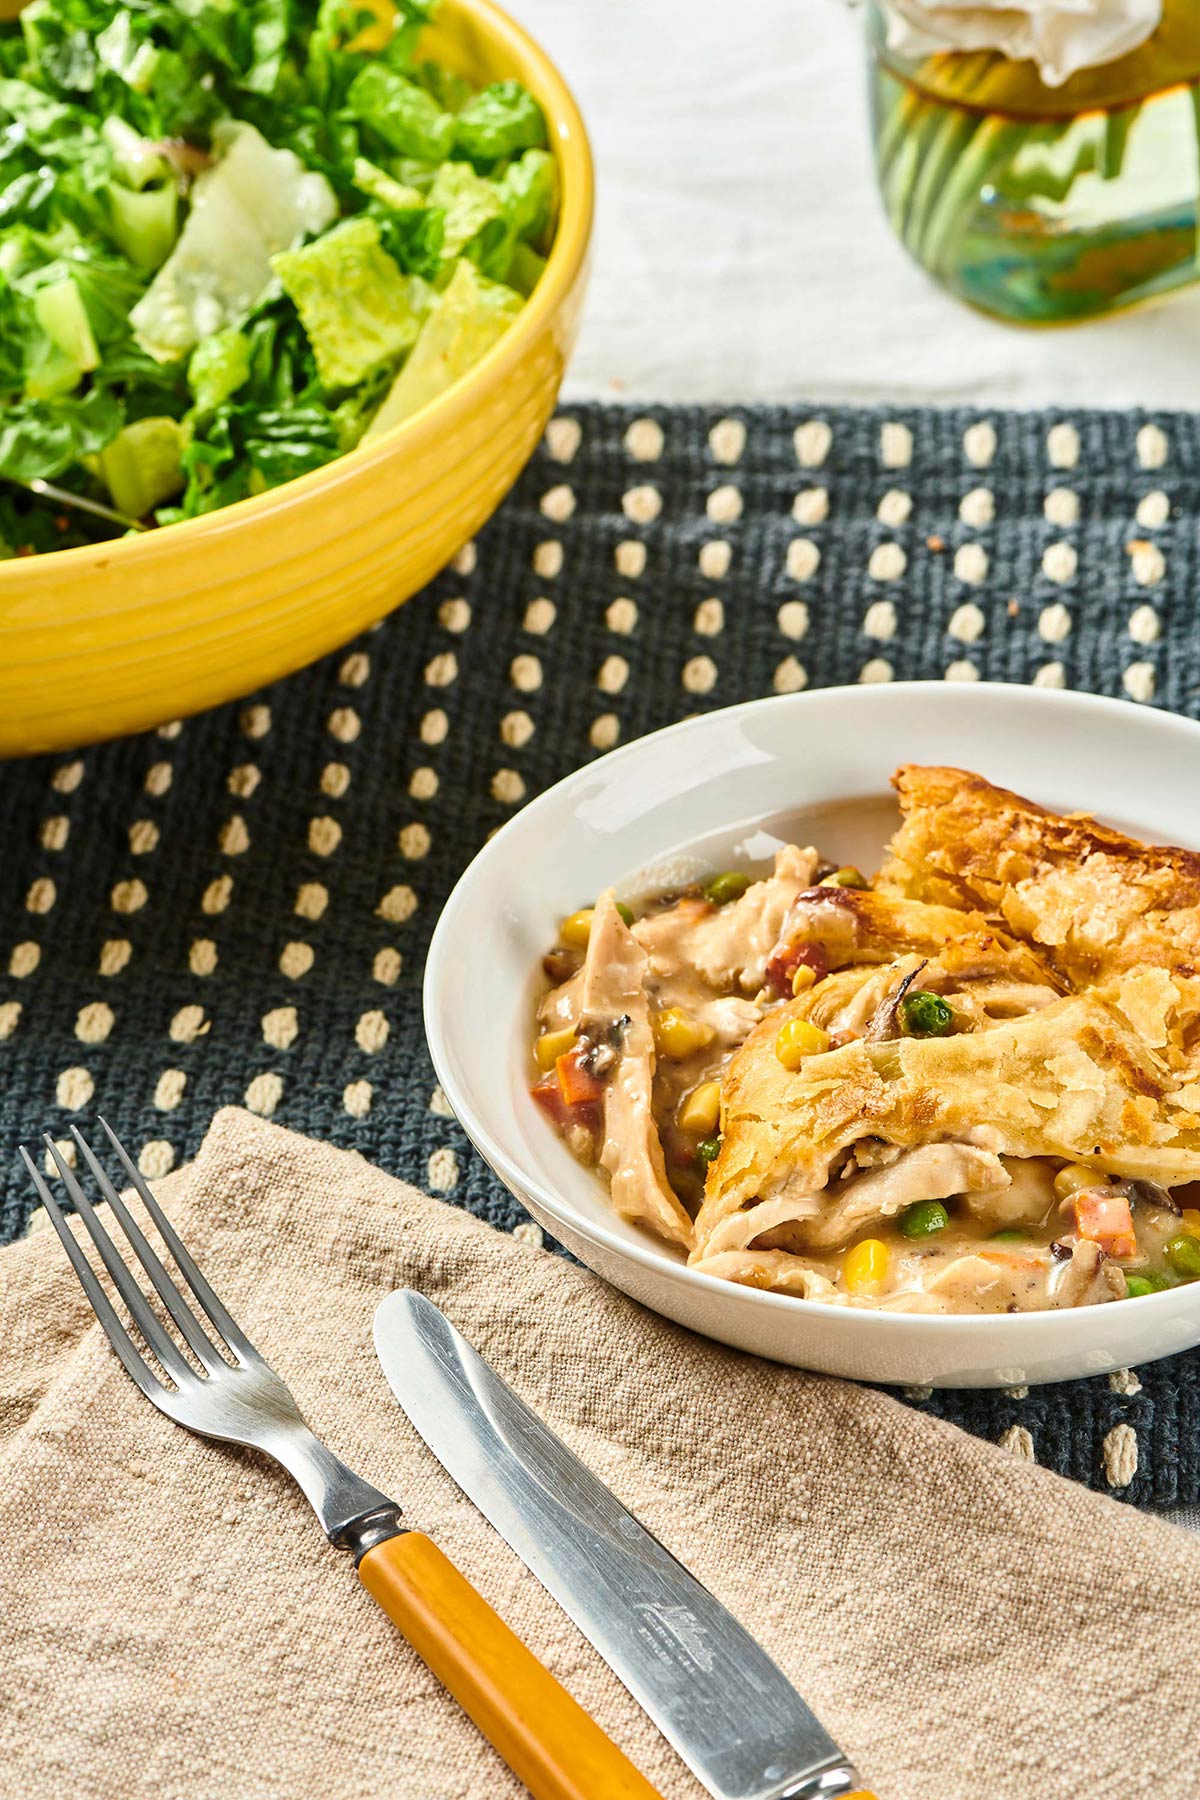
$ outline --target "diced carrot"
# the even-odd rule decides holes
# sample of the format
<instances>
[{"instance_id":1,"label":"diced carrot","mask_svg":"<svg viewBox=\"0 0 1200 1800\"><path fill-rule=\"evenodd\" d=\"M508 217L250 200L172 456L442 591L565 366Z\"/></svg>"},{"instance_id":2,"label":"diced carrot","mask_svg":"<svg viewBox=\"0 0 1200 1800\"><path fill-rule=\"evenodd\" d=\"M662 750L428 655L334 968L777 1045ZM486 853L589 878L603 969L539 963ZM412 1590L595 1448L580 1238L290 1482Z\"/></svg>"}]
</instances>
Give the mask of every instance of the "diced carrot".
<instances>
[{"instance_id":1,"label":"diced carrot","mask_svg":"<svg viewBox=\"0 0 1200 1800\"><path fill-rule=\"evenodd\" d=\"M556 1071L552 1071L531 1087L530 1092L533 1099L547 1115L557 1129L569 1138L580 1127L596 1138L602 1130L602 1113L598 1103L568 1105L564 1100Z\"/></svg>"},{"instance_id":2,"label":"diced carrot","mask_svg":"<svg viewBox=\"0 0 1200 1800\"><path fill-rule=\"evenodd\" d=\"M556 1072L553 1069L530 1088L531 1096L560 1129L566 1123L566 1112Z\"/></svg>"},{"instance_id":3,"label":"diced carrot","mask_svg":"<svg viewBox=\"0 0 1200 1800\"><path fill-rule=\"evenodd\" d=\"M1095 1190L1081 1189L1071 1198L1076 1224L1080 1237L1097 1243L1109 1255L1118 1259L1127 1259L1138 1255L1138 1246L1129 1202L1123 1195Z\"/></svg>"},{"instance_id":4,"label":"diced carrot","mask_svg":"<svg viewBox=\"0 0 1200 1800\"><path fill-rule=\"evenodd\" d=\"M566 1105L573 1107L598 1102L604 1095L604 1084L584 1064L586 1049L581 1046L564 1053L556 1059L555 1069L563 1100Z\"/></svg>"}]
</instances>

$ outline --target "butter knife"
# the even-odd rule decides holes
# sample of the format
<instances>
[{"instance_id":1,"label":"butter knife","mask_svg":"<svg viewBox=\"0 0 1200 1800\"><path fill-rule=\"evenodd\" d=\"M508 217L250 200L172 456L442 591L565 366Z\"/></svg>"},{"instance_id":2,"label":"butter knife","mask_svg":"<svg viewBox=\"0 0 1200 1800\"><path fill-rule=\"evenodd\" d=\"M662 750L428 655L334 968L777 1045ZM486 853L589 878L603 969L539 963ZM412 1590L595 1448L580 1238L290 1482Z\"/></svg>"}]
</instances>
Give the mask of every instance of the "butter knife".
<instances>
[{"instance_id":1,"label":"butter knife","mask_svg":"<svg viewBox=\"0 0 1200 1800\"><path fill-rule=\"evenodd\" d=\"M869 1800L854 1769L780 1669L723 1606L660 1544L489 1366L430 1300L404 1288L385 1298L374 1316L374 1343L387 1380L407 1417L449 1474L574 1621L715 1800Z\"/></svg>"}]
</instances>

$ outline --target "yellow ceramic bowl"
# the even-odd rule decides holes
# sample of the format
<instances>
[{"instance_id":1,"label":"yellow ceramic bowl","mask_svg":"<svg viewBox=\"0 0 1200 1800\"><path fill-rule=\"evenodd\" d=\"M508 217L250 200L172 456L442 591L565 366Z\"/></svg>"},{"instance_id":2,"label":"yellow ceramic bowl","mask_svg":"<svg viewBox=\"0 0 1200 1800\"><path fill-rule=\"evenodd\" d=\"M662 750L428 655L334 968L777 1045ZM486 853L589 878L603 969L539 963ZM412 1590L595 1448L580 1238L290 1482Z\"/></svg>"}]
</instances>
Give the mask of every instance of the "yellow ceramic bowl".
<instances>
[{"instance_id":1,"label":"yellow ceramic bowl","mask_svg":"<svg viewBox=\"0 0 1200 1800\"><path fill-rule=\"evenodd\" d=\"M551 413L577 326L584 289L593 200L591 160L582 121L568 89L539 47L490 0L443 0L421 49L479 83L516 77L535 94L545 111L561 174L562 214L545 272L518 319L479 364L441 398L377 440L278 489L159 532L0 564L0 756L41 752L134 731L220 703L299 668L378 619L425 584L494 510L530 456Z\"/></svg>"}]
</instances>

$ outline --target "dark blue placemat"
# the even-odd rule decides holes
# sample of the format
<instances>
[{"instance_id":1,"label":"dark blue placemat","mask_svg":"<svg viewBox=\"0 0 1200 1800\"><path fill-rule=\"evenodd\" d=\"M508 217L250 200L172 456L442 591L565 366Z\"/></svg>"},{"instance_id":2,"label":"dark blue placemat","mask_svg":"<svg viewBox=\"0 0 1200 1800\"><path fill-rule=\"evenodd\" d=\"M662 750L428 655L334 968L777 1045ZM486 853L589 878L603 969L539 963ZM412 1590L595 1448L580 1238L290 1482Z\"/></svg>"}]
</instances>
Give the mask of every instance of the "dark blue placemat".
<instances>
[{"instance_id":1,"label":"dark blue placemat","mask_svg":"<svg viewBox=\"0 0 1200 1800\"><path fill-rule=\"evenodd\" d=\"M1200 711L1200 427L1191 416L977 414L964 412L590 407L564 411L496 519L429 589L347 650L249 700L136 739L0 770L0 1188L5 1236L24 1229L31 1197L13 1161L19 1139L102 1109L155 1174L193 1154L216 1107L235 1101L345 1146L509 1229L523 1216L471 1151L436 1089L420 1026L421 961L441 902L475 850L525 799L604 748L698 710L808 685L921 677L1039 681ZM1200 1357L1185 1355L1126 1376L1012 1394L940 1394L916 1403L1094 1486L1149 1505L1200 1503Z\"/></svg>"}]
</instances>

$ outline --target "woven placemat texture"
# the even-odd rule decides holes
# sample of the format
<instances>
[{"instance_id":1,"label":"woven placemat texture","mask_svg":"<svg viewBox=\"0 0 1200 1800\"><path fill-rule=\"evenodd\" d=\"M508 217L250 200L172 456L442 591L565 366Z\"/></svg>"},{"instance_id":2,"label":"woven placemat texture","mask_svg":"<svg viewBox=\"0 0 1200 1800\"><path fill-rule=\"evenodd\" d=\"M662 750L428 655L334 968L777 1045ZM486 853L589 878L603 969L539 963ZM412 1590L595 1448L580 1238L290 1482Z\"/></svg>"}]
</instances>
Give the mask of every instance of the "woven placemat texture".
<instances>
[{"instance_id":1,"label":"woven placemat texture","mask_svg":"<svg viewBox=\"0 0 1200 1800\"><path fill-rule=\"evenodd\" d=\"M421 1028L421 962L441 904L475 850L524 800L607 747L700 710L804 686L919 677L1008 680L1088 689L1196 714L1200 706L1200 423L1189 416L611 407L564 410L498 516L428 589L348 649L245 701L140 737L0 771L0 1222L8 1238L25 1229L32 1198L14 1160L18 1141L103 1111L154 1177L194 1153L215 1109L230 1101L344 1146L506 1228L538 1233L470 1149L436 1086ZM1186 1355L1126 1375L1028 1392L912 1395L914 1402L1093 1486L1147 1505L1200 1503L1200 1355Z\"/></svg>"}]
</instances>

